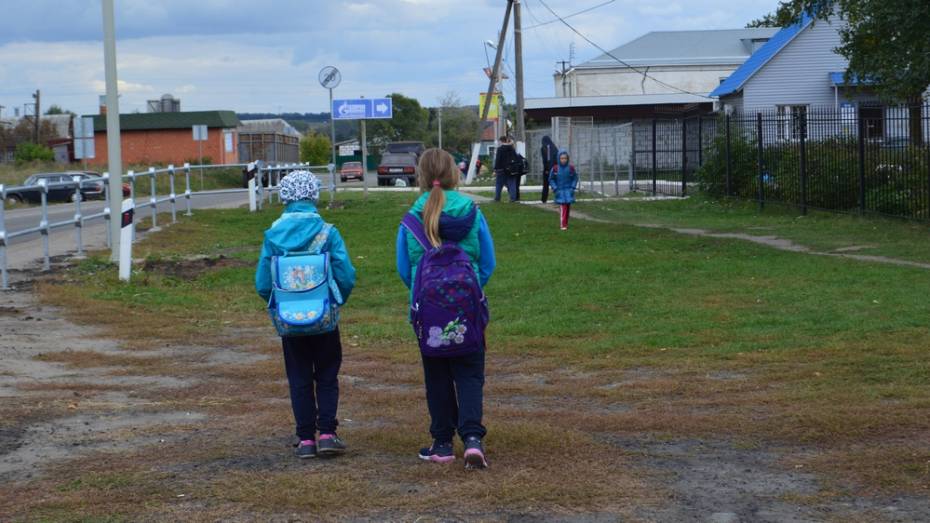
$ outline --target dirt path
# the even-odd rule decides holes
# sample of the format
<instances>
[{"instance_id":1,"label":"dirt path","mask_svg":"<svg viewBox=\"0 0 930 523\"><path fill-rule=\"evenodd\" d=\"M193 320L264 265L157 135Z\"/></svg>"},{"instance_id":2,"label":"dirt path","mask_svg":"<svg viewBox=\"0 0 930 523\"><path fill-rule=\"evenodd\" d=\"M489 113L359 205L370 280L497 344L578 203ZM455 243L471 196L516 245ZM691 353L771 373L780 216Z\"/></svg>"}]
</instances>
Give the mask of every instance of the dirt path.
<instances>
[{"instance_id":1,"label":"dirt path","mask_svg":"<svg viewBox=\"0 0 930 523\"><path fill-rule=\"evenodd\" d=\"M633 223L609 220L598 218L585 213L572 210L571 217L593 222L632 226L642 228L667 230L685 235L702 237L745 241L783 251L820 256L850 259L859 261L925 269L930 270L930 263L924 263L884 256L855 254L855 250L863 248L856 246L831 252L818 251L796 243L790 240L773 236L762 236L743 233L724 233L698 228L688 228L646 223ZM530 204L543 210L555 213L559 211L557 207L534 203ZM477 201L486 202L492 200L478 195L470 195Z\"/></svg>"}]
</instances>

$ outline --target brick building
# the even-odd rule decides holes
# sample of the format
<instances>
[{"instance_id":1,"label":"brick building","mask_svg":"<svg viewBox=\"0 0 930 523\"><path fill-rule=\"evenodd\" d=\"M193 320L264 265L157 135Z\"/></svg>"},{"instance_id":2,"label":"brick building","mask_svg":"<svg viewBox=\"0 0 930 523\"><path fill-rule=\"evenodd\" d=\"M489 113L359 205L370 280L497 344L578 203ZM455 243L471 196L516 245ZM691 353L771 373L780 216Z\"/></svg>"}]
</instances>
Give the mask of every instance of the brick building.
<instances>
[{"instance_id":1,"label":"brick building","mask_svg":"<svg viewBox=\"0 0 930 523\"><path fill-rule=\"evenodd\" d=\"M233 111L197 111L193 112L164 112L125 114L120 115L122 158L124 165L180 165L185 162L198 163L202 151L203 160L216 164L225 163L238 163L238 118ZM106 166L108 160L106 122L106 114L94 115L95 145L95 158L87 162L92 165ZM193 140L193 125L206 125L208 129L207 140L200 142Z\"/></svg>"}]
</instances>

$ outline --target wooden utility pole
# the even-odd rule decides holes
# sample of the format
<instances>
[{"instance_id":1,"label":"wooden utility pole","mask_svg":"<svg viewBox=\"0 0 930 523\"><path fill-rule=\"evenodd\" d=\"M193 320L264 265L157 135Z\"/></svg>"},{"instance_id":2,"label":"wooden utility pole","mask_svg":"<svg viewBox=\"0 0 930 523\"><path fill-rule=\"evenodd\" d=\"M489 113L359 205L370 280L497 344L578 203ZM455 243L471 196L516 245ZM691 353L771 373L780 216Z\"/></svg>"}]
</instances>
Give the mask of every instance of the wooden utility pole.
<instances>
[{"instance_id":1,"label":"wooden utility pole","mask_svg":"<svg viewBox=\"0 0 930 523\"><path fill-rule=\"evenodd\" d=\"M522 42L521 5L521 0L513 0L514 24L514 42L515 62L517 117L517 142L525 142L525 120L524 113L525 109L524 94L524 84Z\"/></svg>"},{"instance_id":2,"label":"wooden utility pole","mask_svg":"<svg viewBox=\"0 0 930 523\"><path fill-rule=\"evenodd\" d=\"M513 0L509 0L506 8L505 15L499 37L492 73L490 76L488 88L484 106L482 108L478 132L478 142L480 142L483 131L483 125L487 120L488 115L493 96L501 69L502 57L507 30L513 6Z\"/></svg>"},{"instance_id":3,"label":"wooden utility pole","mask_svg":"<svg viewBox=\"0 0 930 523\"><path fill-rule=\"evenodd\" d=\"M473 148L467 176L466 183L471 183L476 175L476 164L485 122L487 121L488 115L500 73L503 52L507 29L510 21L510 17L513 6L513 0L508 0L496 50L494 65L489 80L489 84L484 104L481 108L476 142Z\"/></svg>"}]
</instances>

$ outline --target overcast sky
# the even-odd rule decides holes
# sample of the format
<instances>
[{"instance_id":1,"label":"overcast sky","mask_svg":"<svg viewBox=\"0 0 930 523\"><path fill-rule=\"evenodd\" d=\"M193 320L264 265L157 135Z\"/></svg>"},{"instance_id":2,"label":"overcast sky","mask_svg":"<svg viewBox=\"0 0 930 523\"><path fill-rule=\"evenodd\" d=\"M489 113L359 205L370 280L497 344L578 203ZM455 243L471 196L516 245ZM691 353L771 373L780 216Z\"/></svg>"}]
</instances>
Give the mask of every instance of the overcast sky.
<instances>
[{"instance_id":1,"label":"overcast sky","mask_svg":"<svg viewBox=\"0 0 930 523\"><path fill-rule=\"evenodd\" d=\"M336 91L336 97L381 96L395 91L418 98L424 105L435 106L443 95L454 90L465 103L476 104L478 93L486 89L484 40L496 40L506 3L502 0L116 0L117 49L122 113L145 109L145 101L169 92L182 99L182 110L230 109L240 112L327 111L327 92L316 82L319 69L326 65L335 65L343 72L343 83ZM0 103L5 117L31 100L31 92L41 88L43 108L53 103L79 113L96 113L98 95L104 92L101 13L99 0L4 0L0 20ZM567 20L602 47L611 49L652 30L737 28L775 8L777 0L619 0ZM553 96L552 73L557 60L568 60L570 44L575 43L575 64L601 54L557 21L534 29L529 27L553 19L542 1L563 17L606 0L523 0L526 97ZM513 80L505 82L504 94L513 100ZM508 69L512 69L512 39L508 39Z\"/></svg>"}]
</instances>

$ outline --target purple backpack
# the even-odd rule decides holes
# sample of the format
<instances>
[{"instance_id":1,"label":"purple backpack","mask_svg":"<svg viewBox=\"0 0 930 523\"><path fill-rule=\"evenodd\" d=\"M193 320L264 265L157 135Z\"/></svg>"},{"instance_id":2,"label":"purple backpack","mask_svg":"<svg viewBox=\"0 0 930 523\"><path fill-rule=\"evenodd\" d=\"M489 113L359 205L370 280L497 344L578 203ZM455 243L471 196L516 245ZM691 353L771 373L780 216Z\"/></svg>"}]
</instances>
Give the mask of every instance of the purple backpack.
<instances>
[{"instance_id":1,"label":"purple backpack","mask_svg":"<svg viewBox=\"0 0 930 523\"><path fill-rule=\"evenodd\" d=\"M489 318L488 304L469 256L457 243L447 241L435 248L429 241L422 223L413 214L406 214L401 224L417 239L425 251L418 264L412 290L411 311L411 320L422 354L428 357L454 357L466 355L482 350L484 346L484 334Z\"/></svg>"}]
</instances>

